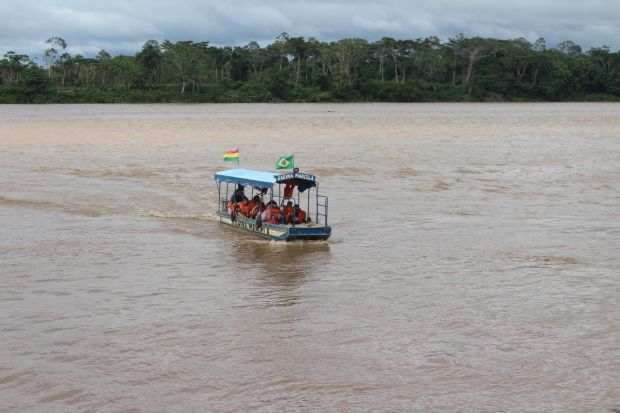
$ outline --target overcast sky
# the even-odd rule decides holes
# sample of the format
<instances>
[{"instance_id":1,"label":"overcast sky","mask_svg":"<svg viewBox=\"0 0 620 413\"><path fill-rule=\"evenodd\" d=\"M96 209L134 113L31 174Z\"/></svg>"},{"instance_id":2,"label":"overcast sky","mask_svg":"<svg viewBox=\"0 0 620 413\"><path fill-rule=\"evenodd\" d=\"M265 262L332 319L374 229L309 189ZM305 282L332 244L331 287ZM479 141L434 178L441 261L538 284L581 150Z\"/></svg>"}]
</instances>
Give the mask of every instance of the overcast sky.
<instances>
[{"instance_id":1,"label":"overcast sky","mask_svg":"<svg viewBox=\"0 0 620 413\"><path fill-rule=\"evenodd\" d=\"M461 32L468 36L479 36L505 39L523 37L533 42L543 36L550 47L564 40L571 40L583 47L584 51L594 46L609 45L614 52L620 48L620 0L382 0L354 0L318 1L272 0L262 1L240 0L231 1L195 0L162 1L158 0L0 0L0 56L9 50L34 56L42 53L47 37L60 36L66 40L70 54L94 55L102 48L113 54L135 54L147 39L208 41L215 45L244 45L253 40L265 45L273 42L278 34L285 32L292 36L314 37L321 41L338 40L347 37L358 37L373 41L385 36L401 39L412 39L434 35L444 41Z\"/></svg>"}]
</instances>

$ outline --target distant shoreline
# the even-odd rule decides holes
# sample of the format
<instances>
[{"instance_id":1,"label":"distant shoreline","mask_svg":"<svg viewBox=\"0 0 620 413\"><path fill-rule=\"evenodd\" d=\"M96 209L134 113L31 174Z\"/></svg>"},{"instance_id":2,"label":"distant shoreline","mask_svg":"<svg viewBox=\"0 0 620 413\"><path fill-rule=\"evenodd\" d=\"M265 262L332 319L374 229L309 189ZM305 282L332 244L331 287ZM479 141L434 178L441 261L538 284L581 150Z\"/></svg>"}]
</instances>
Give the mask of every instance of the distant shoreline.
<instances>
[{"instance_id":1,"label":"distant shoreline","mask_svg":"<svg viewBox=\"0 0 620 413\"><path fill-rule=\"evenodd\" d=\"M241 47L215 47L208 42L148 40L135 55L111 55L103 49L94 58L67 54L67 42L59 37L48 38L44 66L27 56L10 50L0 62L0 103L272 103L383 102L620 102L620 52L603 45L584 52L580 46L567 40L549 49L543 37L532 43L522 38L506 40L458 35L444 43L436 37L398 40L386 37L374 42L347 38L328 43L282 33L273 44L262 47L255 42Z\"/></svg>"},{"instance_id":2,"label":"distant shoreline","mask_svg":"<svg viewBox=\"0 0 620 413\"><path fill-rule=\"evenodd\" d=\"M534 99L518 98L508 99L501 96L492 96L478 97L464 96L460 99L383 100L343 100L333 99L311 100L277 100L211 99L202 94L194 94L180 95L176 93L167 93L131 92L121 94L99 91L66 90L59 92L54 92L43 95L31 95L14 93L8 94L0 92L0 104L132 104L174 104L207 103L211 104L218 103L226 104L235 103L270 103L275 104L298 103L551 103L620 102L620 96L609 94L591 94L563 99Z\"/></svg>"}]
</instances>

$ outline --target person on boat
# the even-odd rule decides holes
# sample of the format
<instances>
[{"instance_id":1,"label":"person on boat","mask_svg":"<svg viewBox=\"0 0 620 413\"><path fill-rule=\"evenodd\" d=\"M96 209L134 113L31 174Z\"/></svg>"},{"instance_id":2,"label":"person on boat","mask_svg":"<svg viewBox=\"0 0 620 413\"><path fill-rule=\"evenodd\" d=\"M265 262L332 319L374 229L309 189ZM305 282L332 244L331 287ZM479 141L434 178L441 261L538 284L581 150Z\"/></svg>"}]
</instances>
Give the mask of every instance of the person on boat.
<instances>
[{"instance_id":1,"label":"person on boat","mask_svg":"<svg viewBox=\"0 0 620 413\"><path fill-rule=\"evenodd\" d=\"M306 213L300 208L298 204L295 204L294 206L293 221L291 221L295 224L302 224L306 222Z\"/></svg>"},{"instance_id":2,"label":"person on boat","mask_svg":"<svg viewBox=\"0 0 620 413\"><path fill-rule=\"evenodd\" d=\"M252 208L260 204L261 200L259 195L254 195L254 196L250 202Z\"/></svg>"},{"instance_id":3,"label":"person on boat","mask_svg":"<svg viewBox=\"0 0 620 413\"><path fill-rule=\"evenodd\" d=\"M259 198L254 204L255 205L251 208L251 212L250 214L251 218L255 218L261 214L265 207L265 205Z\"/></svg>"},{"instance_id":4,"label":"person on boat","mask_svg":"<svg viewBox=\"0 0 620 413\"><path fill-rule=\"evenodd\" d=\"M252 210L250 202L246 197L241 203L237 203L239 209L241 214L246 217L250 217L251 215L251 210Z\"/></svg>"},{"instance_id":5,"label":"person on boat","mask_svg":"<svg viewBox=\"0 0 620 413\"><path fill-rule=\"evenodd\" d=\"M231 202L241 202L245 199L247 199L244 193L244 186L240 184L239 184L233 194L231 198Z\"/></svg>"},{"instance_id":6,"label":"person on boat","mask_svg":"<svg viewBox=\"0 0 620 413\"><path fill-rule=\"evenodd\" d=\"M230 202L227 207L228 207L228 211L231 216L231 221L235 221L238 215L242 215L241 206L240 208L241 204L242 203Z\"/></svg>"},{"instance_id":7,"label":"person on boat","mask_svg":"<svg viewBox=\"0 0 620 413\"><path fill-rule=\"evenodd\" d=\"M299 183L297 179L289 179L291 180L287 180L285 185L284 192L284 198L288 198L292 197L293 191L294 189L298 184Z\"/></svg>"},{"instance_id":8,"label":"person on boat","mask_svg":"<svg viewBox=\"0 0 620 413\"><path fill-rule=\"evenodd\" d=\"M294 211L293 205L292 201L288 201L286 205L283 209L284 223L287 224L291 224L292 222Z\"/></svg>"},{"instance_id":9,"label":"person on boat","mask_svg":"<svg viewBox=\"0 0 620 413\"><path fill-rule=\"evenodd\" d=\"M262 227L263 218L262 220L262 218L265 211L266 213L266 207L264 203L260 202L256 207L256 211L255 211L253 216L251 217L255 217L255 224L257 229Z\"/></svg>"},{"instance_id":10,"label":"person on boat","mask_svg":"<svg viewBox=\"0 0 620 413\"><path fill-rule=\"evenodd\" d=\"M255 217L256 215L256 211L261 202L259 195L255 195L250 202L250 213L252 217Z\"/></svg>"},{"instance_id":11,"label":"person on boat","mask_svg":"<svg viewBox=\"0 0 620 413\"><path fill-rule=\"evenodd\" d=\"M237 203L231 200L231 201L227 203L227 209L229 214L233 214L236 211L237 207Z\"/></svg>"},{"instance_id":12,"label":"person on boat","mask_svg":"<svg viewBox=\"0 0 620 413\"><path fill-rule=\"evenodd\" d=\"M260 218L262 222L269 222L271 218L270 209L270 205L266 205L262 204L259 210L259 214L257 214Z\"/></svg>"},{"instance_id":13,"label":"person on boat","mask_svg":"<svg viewBox=\"0 0 620 413\"><path fill-rule=\"evenodd\" d=\"M271 201L270 204L270 222L273 224L280 224L282 221L282 211L275 201Z\"/></svg>"},{"instance_id":14,"label":"person on boat","mask_svg":"<svg viewBox=\"0 0 620 413\"><path fill-rule=\"evenodd\" d=\"M273 224L280 224L282 217L282 212L275 201L271 200L269 203L261 214L261 221L266 222Z\"/></svg>"}]
</instances>

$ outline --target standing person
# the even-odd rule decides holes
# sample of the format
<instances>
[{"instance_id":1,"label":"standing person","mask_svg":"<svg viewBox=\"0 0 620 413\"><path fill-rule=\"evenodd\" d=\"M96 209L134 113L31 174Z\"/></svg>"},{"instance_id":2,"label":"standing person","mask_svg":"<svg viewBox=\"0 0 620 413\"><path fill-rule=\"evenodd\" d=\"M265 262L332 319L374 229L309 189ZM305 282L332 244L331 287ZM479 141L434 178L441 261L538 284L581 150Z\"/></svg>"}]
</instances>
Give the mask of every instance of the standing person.
<instances>
[{"instance_id":1,"label":"standing person","mask_svg":"<svg viewBox=\"0 0 620 413\"><path fill-rule=\"evenodd\" d=\"M233 194L231 198L232 203L233 202L241 202L245 199L247 199L244 193L244 186L240 184L239 184Z\"/></svg>"}]
</instances>

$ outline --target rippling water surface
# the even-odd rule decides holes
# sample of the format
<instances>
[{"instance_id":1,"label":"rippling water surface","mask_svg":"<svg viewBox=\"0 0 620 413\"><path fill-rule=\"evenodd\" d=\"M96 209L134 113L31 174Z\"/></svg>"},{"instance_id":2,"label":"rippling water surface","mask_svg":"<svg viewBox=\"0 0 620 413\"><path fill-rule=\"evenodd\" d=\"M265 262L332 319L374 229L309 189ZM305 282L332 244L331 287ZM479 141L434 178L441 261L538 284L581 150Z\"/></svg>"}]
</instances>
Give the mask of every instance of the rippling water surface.
<instances>
[{"instance_id":1,"label":"rippling water surface","mask_svg":"<svg viewBox=\"0 0 620 413\"><path fill-rule=\"evenodd\" d=\"M296 411L407 412L472 412L609 411L620 406L620 105L616 104L391 104L309 105L132 105L0 106L0 412ZM322 191L329 196L332 237L328 242L284 244L262 240L216 223L214 172L225 168L220 155L239 146L242 167L270 170L278 156L294 151L298 167L319 177Z\"/></svg>"}]
</instances>

